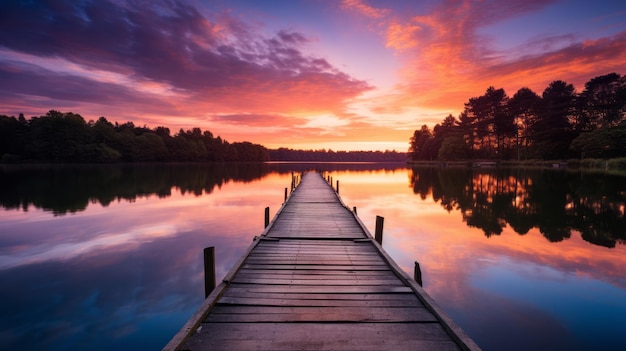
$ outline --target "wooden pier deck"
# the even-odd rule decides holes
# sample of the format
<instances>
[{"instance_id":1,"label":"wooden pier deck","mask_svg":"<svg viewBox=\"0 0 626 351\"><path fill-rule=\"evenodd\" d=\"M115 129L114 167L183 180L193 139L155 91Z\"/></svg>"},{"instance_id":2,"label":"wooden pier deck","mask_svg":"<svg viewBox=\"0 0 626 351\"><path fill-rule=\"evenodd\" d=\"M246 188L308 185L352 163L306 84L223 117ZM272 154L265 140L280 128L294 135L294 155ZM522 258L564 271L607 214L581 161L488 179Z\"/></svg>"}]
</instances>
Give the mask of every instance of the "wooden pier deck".
<instances>
[{"instance_id":1,"label":"wooden pier deck","mask_svg":"<svg viewBox=\"0 0 626 351\"><path fill-rule=\"evenodd\" d=\"M378 245L356 215L345 206L332 188L318 173L307 173L261 236L256 239L242 258L208 297L198 311L163 350L481 350L478 346L443 312L415 281L409 278Z\"/></svg>"}]
</instances>

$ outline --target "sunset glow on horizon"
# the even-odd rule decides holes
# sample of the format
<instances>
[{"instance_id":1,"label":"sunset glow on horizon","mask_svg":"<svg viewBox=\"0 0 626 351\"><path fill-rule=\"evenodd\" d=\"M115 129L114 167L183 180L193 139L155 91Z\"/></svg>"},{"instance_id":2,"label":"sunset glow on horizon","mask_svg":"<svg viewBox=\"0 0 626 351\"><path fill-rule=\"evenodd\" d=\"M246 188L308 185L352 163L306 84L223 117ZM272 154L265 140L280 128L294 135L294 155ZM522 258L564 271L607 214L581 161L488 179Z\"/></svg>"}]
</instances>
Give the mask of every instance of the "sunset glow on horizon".
<instances>
[{"instance_id":1,"label":"sunset glow on horizon","mask_svg":"<svg viewBox=\"0 0 626 351\"><path fill-rule=\"evenodd\" d=\"M88 121L104 116L113 122L169 127L173 135L180 129L199 127L232 142L248 141L272 148L406 151L413 131L425 124L431 127L450 114L457 117L470 97L482 95L489 86L503 88L510 97L521 87L529 87L540 95L552 80L562 80L574 85L579 93L589 79L613 72L626 75L626 3L612 0L471 0L375 1L371 0L309 1L200 0L139 2L120 0L84 1L63 0L51 2L27 1L1 2L0 11L0 115L41 116L51 109L81 114Z\"/></svg>"}]
</instances>

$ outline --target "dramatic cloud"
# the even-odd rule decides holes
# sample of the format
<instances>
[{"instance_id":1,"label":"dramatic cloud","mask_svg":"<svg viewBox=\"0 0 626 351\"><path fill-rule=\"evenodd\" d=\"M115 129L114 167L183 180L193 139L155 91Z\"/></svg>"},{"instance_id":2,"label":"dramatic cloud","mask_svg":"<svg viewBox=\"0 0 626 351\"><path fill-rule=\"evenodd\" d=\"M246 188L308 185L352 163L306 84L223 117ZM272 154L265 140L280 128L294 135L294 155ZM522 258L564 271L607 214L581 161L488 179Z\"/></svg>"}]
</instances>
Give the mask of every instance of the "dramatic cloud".
<instances>
[{"instance_id":1,"label":"dramatic cloud","mask_svg":"<svg viewBox=\"0 0 626 351\"><path fill-rule=\"evenodd\" d=\"M405 64L400 73L401 80L392 94L379 97L379 105L374 111L387 111L394 106L409 107L452 108L455 103L457 112L469 98L481 94L489 85L504 86L510 94L523 86L528 86L541 92L551 80L562 79L581 84L593 77L622 69L626 53L626 39L623 32L613 36L590 40L581 39L580 34L539 35L513 48L500 49L495 42L500 33L486 32L485 28L539 12L557 2L516 0L498 1L466 1L445 1L412 16L400 13L372 19L381 23L378 27L385 28L379 34L385 38L387 47L392 48L405 58ZM517 30L523 32L522 28L508 28Z\"/></svg>"},{"instance_id":2,"label":"dramatic cloud","mask_svg":"<svg viewBox=\"0 0 626 351\"><path fill-rule=\"evenodd\" d=\"M499 0L391 1L345 0L338 2L313 2L296 0L285 3L235 1L219 2L164 0L145 2L118 0L86 1L53 1L6 1L0 3L0 101L1 114L43 115L49 109L77 112L89 119L105 116L114 121L131 120L138 124L163 125L175 130L199 126L231 141L246 140L271 145L284 142L324 144L366 143L374 140L403 150L414 129L425 123L433 125L450 113L457 115L470 97L481 95L489 85L504 88L510 96L524 85L540 93L551 80L562 79L580 88L588 79L612 72L623 74L626 46L625 4L604 0L591 4L570 0Z\"/></svg>"},{"instance_id":3,"label":"dramatic cloud","mask_svg":"<svg viewBox=\"0 0 626 351\"><path fill-rule=\"evenodd\" d=\"M201 109L217 109L209 112L259 110L266 106L265 110L288 112L311 109L330 111L339 107L344 100L355 96L370 88L367 83L349 77L323 59L304 54L300 48L309 40L300 33L281 31L274 36L266 37L256 33L246 25L225 14L210 14L215 18L207 18L197 9L182 2L157 2L150 5L131 3L120 6L108 1L86 2L63 1L49 4L8 3L0 4L0 45L14 51L45 58L59 58L89 70L103 70L125 75L136 83L155 83L167 86L173 92L189 100L202 99L206 104ZM70 85L59 84L54 88L69 100L77 91L97 93L88 80L65 76ZM48 98L59 98L43 89L30 92ZM32 75L40 75L40 69L32 65ZM74 98L83 102L82 93ZM197 108L191 113L202 113ZM24 85L33 83L25 80Z\"/></svg>"}]
</instances>

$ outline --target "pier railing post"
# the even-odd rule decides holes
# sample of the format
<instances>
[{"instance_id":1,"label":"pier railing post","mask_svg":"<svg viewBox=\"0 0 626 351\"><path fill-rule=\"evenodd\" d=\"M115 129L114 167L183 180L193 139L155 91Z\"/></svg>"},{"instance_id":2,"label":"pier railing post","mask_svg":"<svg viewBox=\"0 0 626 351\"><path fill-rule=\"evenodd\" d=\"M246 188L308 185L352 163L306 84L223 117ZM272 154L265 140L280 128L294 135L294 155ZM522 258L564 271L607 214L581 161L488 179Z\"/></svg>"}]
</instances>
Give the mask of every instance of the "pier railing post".
<instances>
[{"instance_id":1,"label":"pier railing post","mask_svg":"<svg viewBox=\"0 0 626 351\"><path fill-rule=\"evenodd\" d=\"M383 233L384 217L378 216L376 216L375 236L375 239L382 247Z\"/></svg>"},{"instance_id":2,"label":"pier railing post","mask_svg":"<svg viewBox=\"0 0 626 351\"><path fill-rule=\"evenodd\" d=\"M205 286L205 299L212 292L216 285L215 260L215 251L213 246L211 247L204 248L204 264Z\"/></svg>"},{"instance_id":3,"label":"pier railing post","mask_svg":"<svg viewBox=\"0 0 626 351\"><path fill-rule=\"evenodd\" d=\"M336 180L336 191L338 195L339 193L339 180Z\"/></svg>"},{"instance_id":4,"label":"pier railing post","mask_svg":"<svg viewBox=\"0 0 626 351\"><path fill-rule=\"evenodd\" d=\"M357 212L357 207L355 206L354 205L353 210L353 211L356 216Z\"/></svg>"},{"instance_id":5,"label":"pier railing post","mask_svg":"<svg viewBox=\"0 0 626 351\"><path fill-rule=\"evenodd\" d=\"M266 227L268 226L270 221L269 217L270 217L269 215L270 209L271 208L267 207L265 209L265 224L264 228L268 228Z\"/></svg>"},{"instance_id":6,"label":"pier railing post","mask_svg":"<svg viewBox=\"0 0 626 351\"><path fill-rule=\"evenodd\" d=\"M288 201L287 200L288 194L288 188L286 187L284 191L284 202ZM292 190L293 188L293 182L292 184Z\"/></svg>"},{"instance_id":7,"label":"pier railing post","mask_svg":"<svg viewBox=\"0 0 626 351\"><path fill-rule=\"evenodd\" d=\"M419 263L418 261L415 261L414 274L414 279L421 287L422 285L422 274Z\"/></svg>"}]
</instances>

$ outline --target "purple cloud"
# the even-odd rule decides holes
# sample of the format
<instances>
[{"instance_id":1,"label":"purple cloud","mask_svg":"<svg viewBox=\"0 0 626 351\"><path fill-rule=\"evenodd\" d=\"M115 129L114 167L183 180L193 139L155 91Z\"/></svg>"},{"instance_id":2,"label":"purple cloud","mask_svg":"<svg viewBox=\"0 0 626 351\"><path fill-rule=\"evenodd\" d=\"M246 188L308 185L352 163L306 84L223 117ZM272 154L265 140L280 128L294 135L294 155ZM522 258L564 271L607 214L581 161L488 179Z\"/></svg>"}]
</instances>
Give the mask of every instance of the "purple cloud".
<instances>
[{"instance_id":1,"label":"purple cloud","mask_svg":"<svg viewBox=\"0 0 626 351\"><path fill-rule=\"evenodd\" d=\"M81 2L62 0L32 3L24 2L3 2L0 6L0 45L9 50L41 57L60 58L87 68L121 73L137 81L154 82L166 84L179 91L198 96L223 96L235 93L282 94L271 86L281 87L286 98L306 99L305 104L314 105L322 101L328 105L328 95L333 95L335 104L369 89L369 85L344 74L323 59L307 56L300 50L309 40L300 33L281 31L269 38L257 34L244 24L224 14L204 14L191 5L178 1L167 1L117 4L111 1ZM323 92L321 96L290 88L308 86L311 91ZM33 74L42 75L41 71L35 69ZM54 99L56 94L45 94Z\"/></svg>"}]
</instances>

